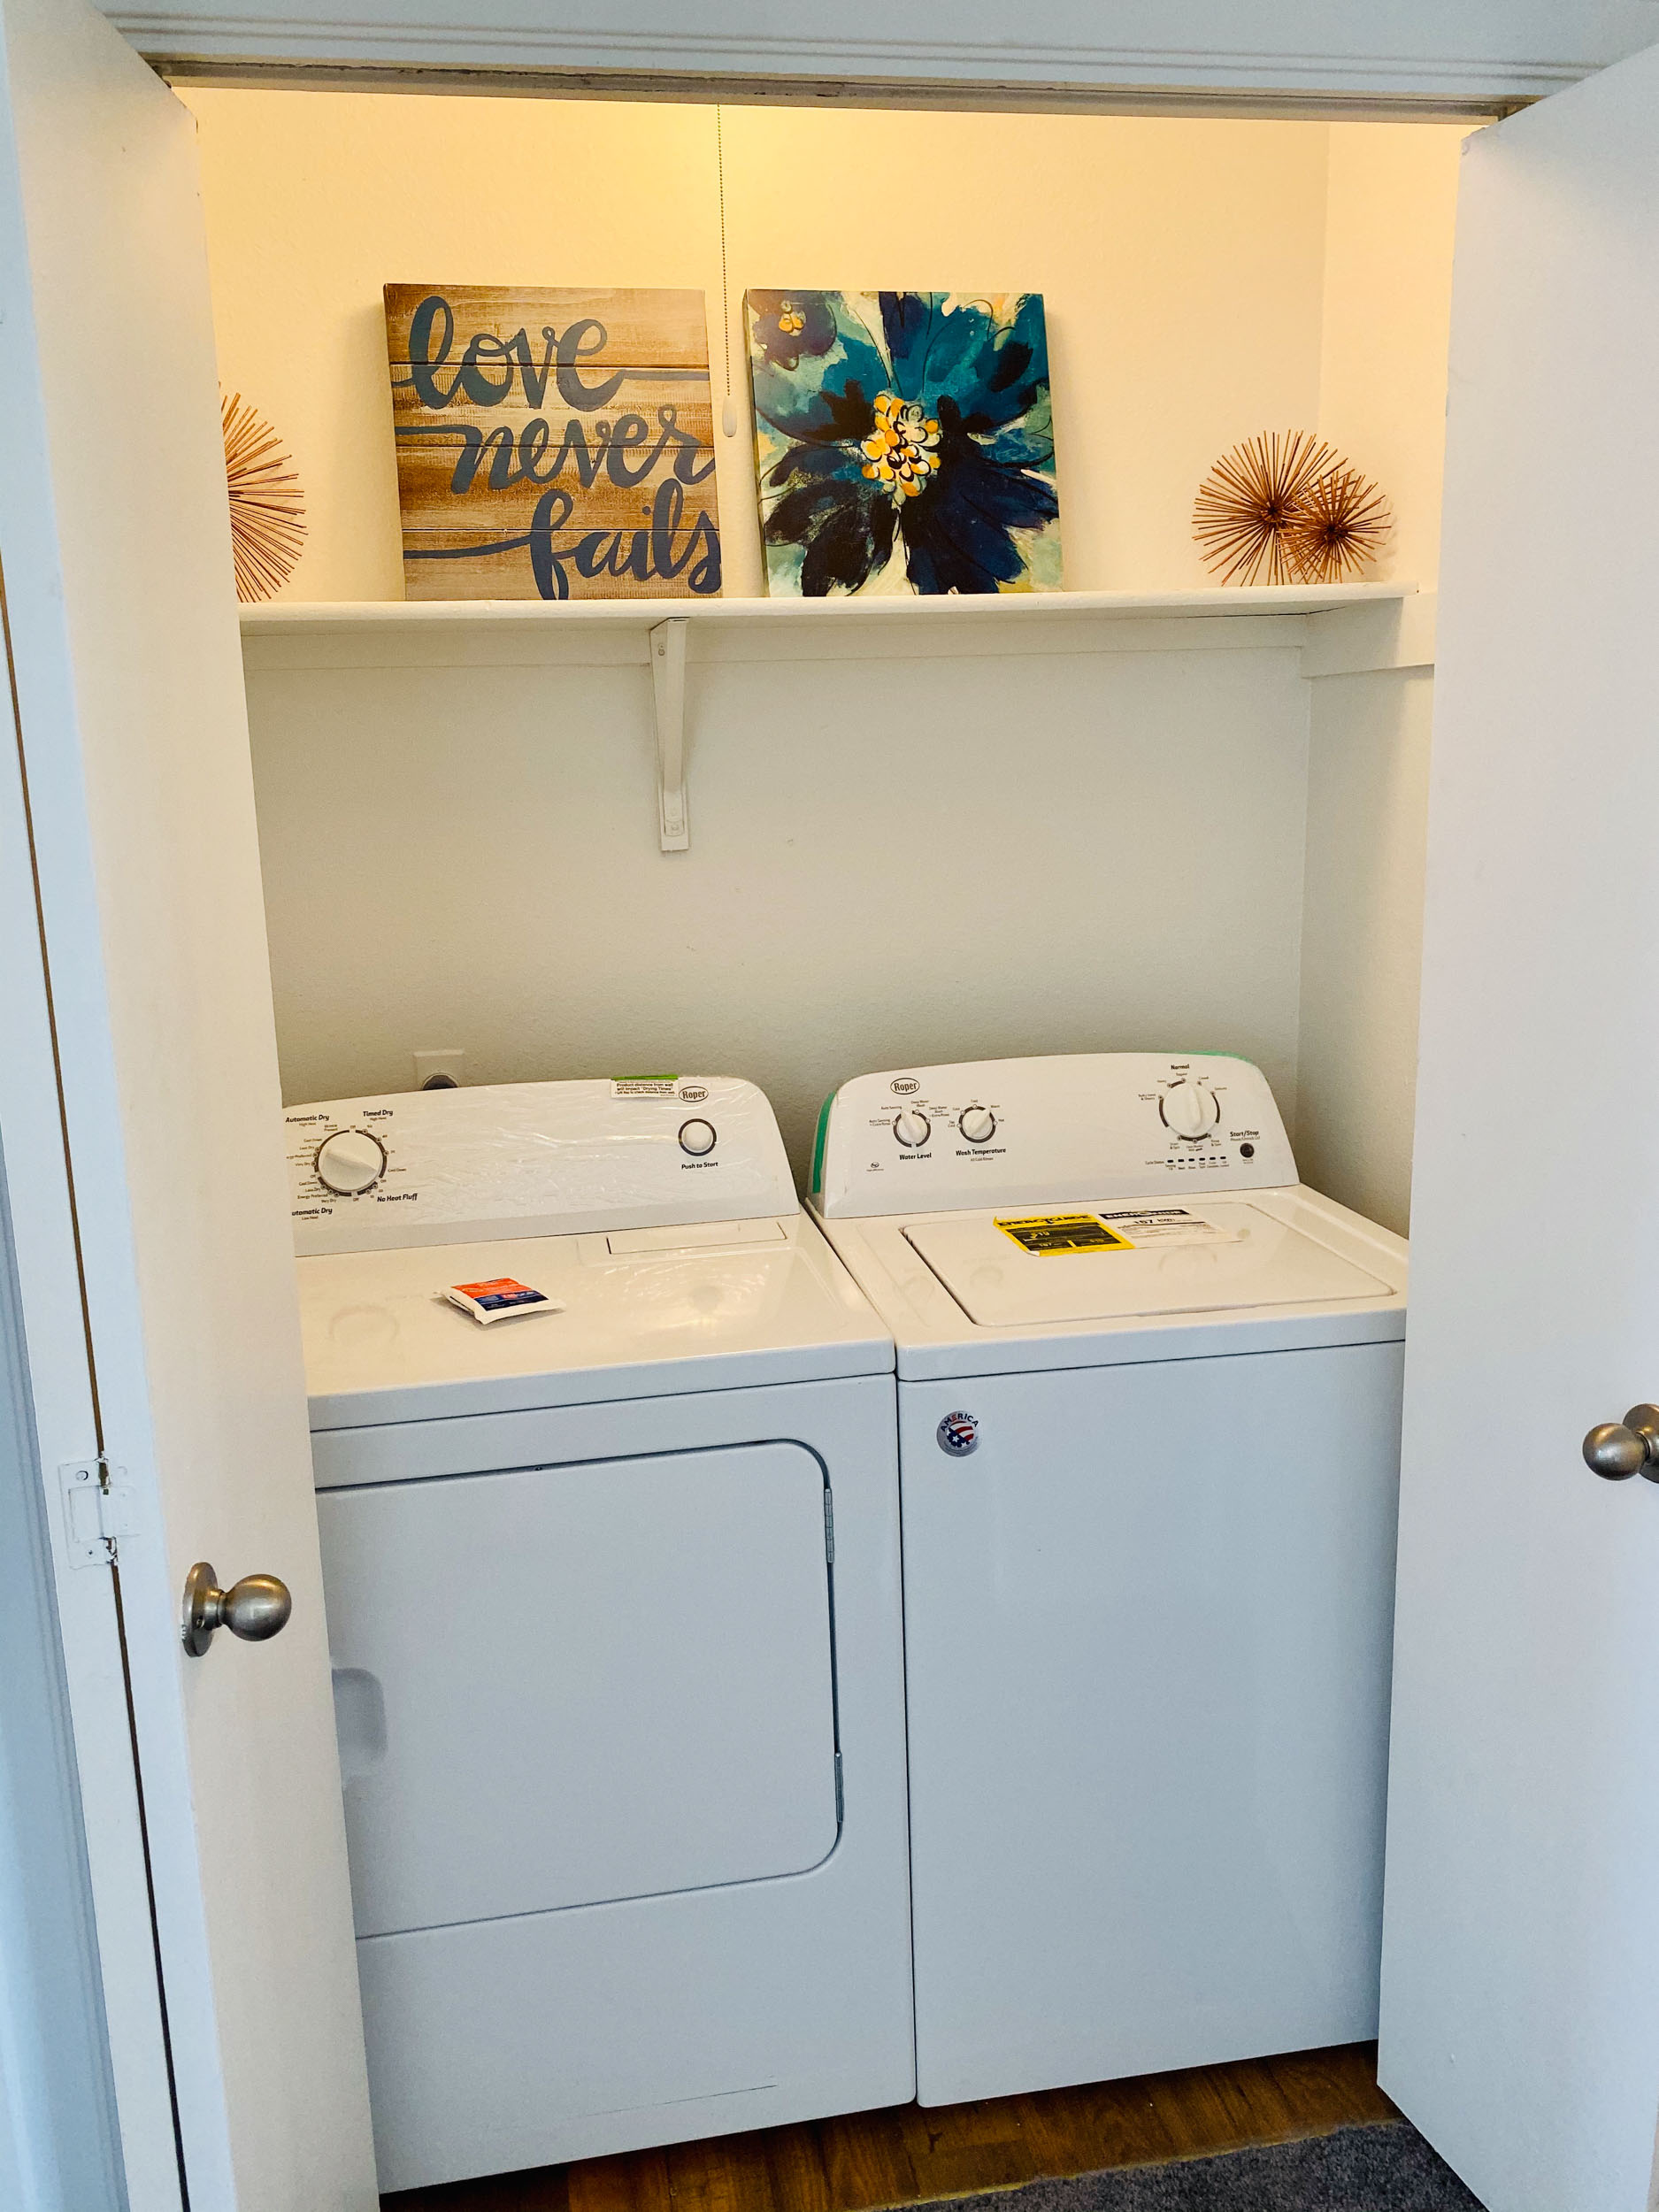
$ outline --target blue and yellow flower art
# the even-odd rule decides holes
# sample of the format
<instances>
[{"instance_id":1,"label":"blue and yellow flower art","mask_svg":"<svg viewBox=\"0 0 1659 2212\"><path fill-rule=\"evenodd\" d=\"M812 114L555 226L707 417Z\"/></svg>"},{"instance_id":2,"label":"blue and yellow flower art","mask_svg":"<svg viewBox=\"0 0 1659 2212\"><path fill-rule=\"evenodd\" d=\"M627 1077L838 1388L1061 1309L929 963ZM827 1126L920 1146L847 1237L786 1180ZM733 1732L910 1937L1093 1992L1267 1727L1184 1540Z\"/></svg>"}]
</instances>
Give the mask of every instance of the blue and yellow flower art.
<instances>
[{"instance_id":1,"label":"blue and yellow flower art","mask_svg":"<svg viewBox=\"0 0 1659 2212\"><path fill-rule=\"evenodd\" d=\"M746 298L763 535L770 590L776 595L989 594L1060 588L1061 557L1046 331L1041 295L750 290Z\"/></svg>"}]
</instances>

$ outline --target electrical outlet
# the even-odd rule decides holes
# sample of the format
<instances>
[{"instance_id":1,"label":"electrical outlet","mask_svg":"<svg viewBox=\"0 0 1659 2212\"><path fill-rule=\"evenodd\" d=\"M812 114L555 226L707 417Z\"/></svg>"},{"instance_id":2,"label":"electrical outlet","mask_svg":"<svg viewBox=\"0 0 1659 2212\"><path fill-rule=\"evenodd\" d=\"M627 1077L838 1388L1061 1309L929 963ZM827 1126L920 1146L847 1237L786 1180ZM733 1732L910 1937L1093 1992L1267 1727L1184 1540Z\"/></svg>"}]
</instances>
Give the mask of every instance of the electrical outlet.
<instances>
[{"instance_id":1,"label":"electrical outlet","mask_svg":"<svg viewBox=\"0 0 1659 2212\"><path fill-rule=\"evenodd\" d=\"M417 1050L412 1056L415 1076L415 1087L419 1089L449 1087L462 1085L465 1048Z\"/></svg>"}]
</instances>

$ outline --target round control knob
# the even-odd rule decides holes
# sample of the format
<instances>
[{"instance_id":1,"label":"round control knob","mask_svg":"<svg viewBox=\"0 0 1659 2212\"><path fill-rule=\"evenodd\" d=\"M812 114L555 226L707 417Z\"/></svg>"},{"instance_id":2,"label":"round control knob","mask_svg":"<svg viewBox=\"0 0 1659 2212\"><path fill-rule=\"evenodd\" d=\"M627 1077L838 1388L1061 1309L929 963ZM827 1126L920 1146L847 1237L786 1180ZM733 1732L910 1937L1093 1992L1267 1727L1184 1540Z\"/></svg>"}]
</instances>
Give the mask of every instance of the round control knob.
<instances>
[{"instance_id":1,"label":"round control knob","mask_svg":"<svg viewBox=\"0 0 1659 2212\"><path fill-rule=\"evenodd\" d=\"M931 1135L931 1125L926 1114L918 1110L911 1108L898 1112L893 1125L895 1137L902 1147L913 1149L926 1145Z\"/></svg>"},{"instance_id":2,"label":"round control knob","mask_svg":"<svg viewBox=\"0 0 1659 2212\"><path fill-rule=\"evenodd\" d=\"M320 1143L314 1162L315 1172L327 1189L337 1194L358 1194L373 1187L385 1173L388 1157L384 1148L376 1137L360 1129L336 1132Z\"/></svg>"},{"instance_id":3,"label":"round control knob","mask_svg":"<svg viewBox=\"0 0 1659 2212\"><path fill-rule=\"evenodd\" d=\"M963 1138L972 1146L988 1144L996 1133L995 1117L989 1110L978 1106L967 1108L959 1118L958 1127Z\"/></svg>"},{"instance_id":4,"label":"round control knob","mask_svg":"<svg viewBox=\"0 0 1659 2212\"><path fill-rule=\"evenodd\" d=\"M1197 1083L1183 1082L1175 1085L1164 1093L1159 1107L1165 1125L1177 1137L1191 1142L1209 1134L1219 1120L1219 1102L1212 1092Z\"/></svg>"},{"instance_id":5,"label":"round control knob","mask_svg":"<svg viewBox=\"0 0 1659 2212\"><path fill-rule=\"evenodd\" d=\"M714 1149L717 1141L717 1133L713 1125L704 1118L692 1118L681 1125L679 1133L679 1141L682 1150L694 1157L703 1157Z\"/></svg>"}]
</instances>

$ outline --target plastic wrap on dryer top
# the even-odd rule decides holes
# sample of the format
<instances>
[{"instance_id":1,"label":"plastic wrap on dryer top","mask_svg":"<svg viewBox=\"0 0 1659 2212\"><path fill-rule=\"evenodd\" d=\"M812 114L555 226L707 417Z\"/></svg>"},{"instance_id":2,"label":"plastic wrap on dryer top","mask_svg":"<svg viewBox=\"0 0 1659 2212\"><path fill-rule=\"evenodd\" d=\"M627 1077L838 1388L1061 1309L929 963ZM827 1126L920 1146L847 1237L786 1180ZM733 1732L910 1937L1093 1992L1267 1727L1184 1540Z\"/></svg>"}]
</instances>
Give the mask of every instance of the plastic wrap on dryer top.
<instances>
[{"instance_id":1,"label":"plastic wrap on dryer top","mask_svg":"<svg viewBox=\"0 0 1659 2212\"><path fill-rule=\"evenodd\" d=\"M824 1106L815 1150L813 1202L826 1220L1114 1198L1287 1187L1298 1182L1294 1156L1267 1079L1254 1064L1231 1056L1125 1054L1059 1056L898 1069L859 1077L842 1086Z\"/></svg>"},{"instance_id":2,"label":"plastic wrap on dryer top","mask_svg":"<svg viewBox=\"0 0 1659 2212\"><path fill-rule=\"evenodd\" d=\"M787 1217L799 1206L771 1104L753 1084L731 1077L663 1076L452 1088L292 1105L283 1114L296 1252L298 1256Z\"/></svg>"}]
</instances>

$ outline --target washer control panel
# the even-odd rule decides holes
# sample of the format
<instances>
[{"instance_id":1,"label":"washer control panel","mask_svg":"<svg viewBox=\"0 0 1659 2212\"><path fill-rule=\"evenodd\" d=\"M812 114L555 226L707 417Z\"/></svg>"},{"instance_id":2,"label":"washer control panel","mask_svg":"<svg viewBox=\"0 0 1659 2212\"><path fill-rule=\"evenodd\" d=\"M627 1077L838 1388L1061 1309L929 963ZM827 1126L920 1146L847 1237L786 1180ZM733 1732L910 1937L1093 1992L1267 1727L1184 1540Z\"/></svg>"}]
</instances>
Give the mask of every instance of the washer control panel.
<instances>
[{"instance_id":1,"label":"washer control panel","mask_svg":"<svg viewBox=\"0 0 1659 2212\"><path fill-rule=\"evenodd\" d=\"M483 1087L379 1095L291 1106L282 1115L296 1250L297 1255L787 1217L799 1207L772 1108L759 1089L739 1078L668 1076Z\"/></svg>"},{"instance_id":2,"label":"washer control panel","mask_svg":"<svg viewBox=\"0 0 1659 2212\"><path fill-rule=\"evenodd\" d=\"M1232 1191L1293 1186L1298 1179L1294 1156L1267 1080L1254 1064L1228 1055L1099 1054L966 1063L885 1071L856 1078L833 1094L820 1115L813 1171L814 1201L827 1219L1152 1195L1166 1188Z\"/></svg>"}]
</instances>

